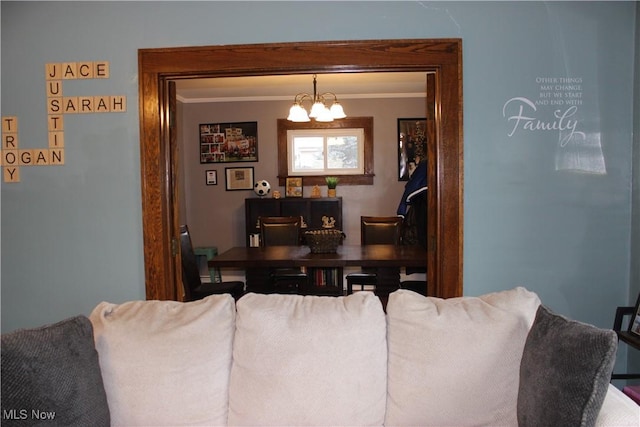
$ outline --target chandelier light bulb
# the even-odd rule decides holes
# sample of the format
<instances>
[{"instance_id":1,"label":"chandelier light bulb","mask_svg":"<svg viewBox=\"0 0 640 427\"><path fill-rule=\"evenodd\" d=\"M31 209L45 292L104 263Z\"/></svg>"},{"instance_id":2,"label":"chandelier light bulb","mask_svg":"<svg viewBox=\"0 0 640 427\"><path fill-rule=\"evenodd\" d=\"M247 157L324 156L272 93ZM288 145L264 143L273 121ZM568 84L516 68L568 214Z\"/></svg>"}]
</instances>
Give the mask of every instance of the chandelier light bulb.
<instances>
[{"instance_id":1,"label":"chandelier light bulb","mask_svg":"<svg viewBox=\"0 0 640 427\"><path fill-rule=\"evenodd\" d=\"M317 100L316 101L313 105L309 114L309 117L313 118L317 118L322 112L326 107L321 101Z\"/></svg>"},{"instance_id":2,"label":"chandelier light bulb","mask_svg":"<svg viewBox=\"0 0 640 427\"><path fill-rule=\"evenodd\" d=\"M316 121L321 122L330 122L334 120L334 119L331 112L327 107L323 105L323 107L315 118Z\"/></svg>"},{"instance_id":3,"label":"chandelier light bulb","mask_svg":"<svg viewBox=\"0 0 640 427\"><path fill-rule=\"evenodd\" d=\"M330 110L331 114L334 119L338 119L345 118L346 116L342 106L339 102L335 101L331 107Z\"/></svg>"},{"instance_id":4,"label":"chandelier light bulb","mask_svg":"<svg viewBox=\"0 0 640 427\"><path fill-rule=\"evenodd\" d=\"M310 120L306 110L298 103L295 103L290 109L289 115L287 119L293 122L309 122Z\"/></svg>"}]
</instances>

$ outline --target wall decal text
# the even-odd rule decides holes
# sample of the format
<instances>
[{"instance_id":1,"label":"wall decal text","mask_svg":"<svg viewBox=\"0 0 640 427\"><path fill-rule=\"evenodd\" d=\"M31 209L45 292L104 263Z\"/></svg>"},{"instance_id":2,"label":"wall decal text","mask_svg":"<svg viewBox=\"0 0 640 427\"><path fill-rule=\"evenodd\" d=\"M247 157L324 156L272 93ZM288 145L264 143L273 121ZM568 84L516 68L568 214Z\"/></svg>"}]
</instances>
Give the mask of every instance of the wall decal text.
<instances>
[{"instance_id":1,"label":"wall decal text","mask_svg":"<svg viewBox=\"0 0 640 427\"><path fill-rule=\"evenodd\" d=\"M560 146L564 147L570 142L585 138L585 133L578 129L579 121L577 115L579 107L582 103L582 78L546 77L537 77L536 82L539 86L538 99L532 99L520 96L511 98L504 103L502 110L502 114L510 126L507 134L510 138L520 132L557 131Z\"/></svg>"}]
</instances>

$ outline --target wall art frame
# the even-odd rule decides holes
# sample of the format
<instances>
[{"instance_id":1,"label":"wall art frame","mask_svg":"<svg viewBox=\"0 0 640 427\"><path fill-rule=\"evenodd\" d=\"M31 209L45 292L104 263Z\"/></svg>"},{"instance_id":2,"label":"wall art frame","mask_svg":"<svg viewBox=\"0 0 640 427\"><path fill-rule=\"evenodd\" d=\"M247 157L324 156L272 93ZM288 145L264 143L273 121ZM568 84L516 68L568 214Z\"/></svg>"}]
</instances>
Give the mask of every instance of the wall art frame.
<instances>
[{"instance_id":1,"label":"wall art frame","mask_svg":"<svg viewBox=\"0 0 640 427\"><path fill-rule=\"evenodd\" d=\"M398 149L398 181L408 181L411 175L420 161L426 161L427 149L427 122L426 118L397 118L397 125Z\"/></svg>"},{"instance_id":2,"label":"wall art frame","mask_svg":"<svg viewBox=\"0 0 640 427\"><path fill-rule=\"evenodd\" d=\"M639 294L634 307L631 319L629 325L629 332L633 334L637 337L640 337L640 294Z\"/></svg>"},{"instance_id":3,"label":"wall art frame","mask_svg":"<svg viewBox=\"0 0 640 427\"><path fill-rule=\"evenodd\" d=\"M258 137L257 133L258 123L254 121L250 122L208 123L199 124L200 164L216 163L251 162L258 162Z\"/></svg>"},{"instance_id":4,"label":"wall art frame","mask_svg":"<svg viewBox=\"0 0 640 427\"><path fill-rule=\"evenodd\" d=\"M207 185L217 185L217 170L208 170L205 172L206 184Z\"/></svg>"},{"instance_id":5,"label":"wall art frame","mask_svg":"<svg viewBox=\"0 0 640 427\"><path fill-rule=\"evenodd\" d=\"M225 170L225 175L226 191L253 190L254 182L254 167L227 167Z\"/></svg>"},{"instance_id":6,"label":"wall art frame","mask_svg":"<svg viewBox=\"0 0 640 427\"><path fill-rule=\"evenodd\" d=\"M285 196L288 198L292 197L294 198L303 197L303 177L286 177Z\"/></svg>"}]
</instances>

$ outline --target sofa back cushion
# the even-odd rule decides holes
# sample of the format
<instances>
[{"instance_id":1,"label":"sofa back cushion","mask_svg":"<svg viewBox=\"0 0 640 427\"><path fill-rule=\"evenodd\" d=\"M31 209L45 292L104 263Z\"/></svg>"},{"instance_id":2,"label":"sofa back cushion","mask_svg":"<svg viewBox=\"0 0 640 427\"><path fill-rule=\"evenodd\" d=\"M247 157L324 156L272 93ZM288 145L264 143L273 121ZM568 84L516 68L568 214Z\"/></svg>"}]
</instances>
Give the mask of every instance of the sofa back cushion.
<instances>
[{"instance_id":1,"label":"sofa back cushion","mask_svg":"<svg viewBox=\"0 0 640 427\"><path fill-rule=\"evenodd\" d=\"M98 353L113 425L130 426L227 425L228 387L235 322L235 303L230 295L214 295L198 301L186 303L171 301L134 301L121 304L101 303L93 311L90 318L94 326L96 346Z\"/></svg>"},{"instance_id":2,"label":"sofa back cushion","mask_svg":"<svg viewBox=\"0 0 640 427\"><path fill-rule=\"evenodd\" d=\"M517 405L519 370L525 342L540 302L535 294L521 288L479 296L444 299L425 297L405 289L390 294L387 311L389 356L386 425L399 426L426 426L517 425Z\"/></svg>"},{"instance_id":3,"label":"sofa back cushion","mask_svg":"<svg viewBox=\"0 0 640 427\"><path fill-rule=\"evenodd\" d=\"M237 302L236 332L230 386L229 425L279 426L328 425L382 425L385 411L387 350L385 316L379 299L369 292L360 292L346 297L320 297L316 296L247 294Z\"/></svg>"}]
</instances>

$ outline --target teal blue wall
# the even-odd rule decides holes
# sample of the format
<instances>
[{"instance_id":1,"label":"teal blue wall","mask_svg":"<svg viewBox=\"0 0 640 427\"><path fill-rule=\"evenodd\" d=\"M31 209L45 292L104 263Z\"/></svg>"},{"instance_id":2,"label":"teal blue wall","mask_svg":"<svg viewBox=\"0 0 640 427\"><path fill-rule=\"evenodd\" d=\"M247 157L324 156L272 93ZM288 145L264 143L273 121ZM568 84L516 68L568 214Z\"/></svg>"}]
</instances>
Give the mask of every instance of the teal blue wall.
<instances>
[{"instance_id":1,"label":"teal blue wall","mask_svg":"<svg viewBox=\"0 0 640 427\"><path fill-rule=\"evenodd\" d=\"M640 73L640 36L640 8L636 7L636 44L634 90L634 121L632 165L632 231L631 264L631 274L630 301L633 301L640 294L640 113ZM633 351L630 360L630 372L640 372L640 352Z\"/></svg>"},{"instance_id":2,"label":"teal blue wall","mask_svg":"<svg viewBox=\"0 0 640 427\"><path fill-rule=\"evenodd\" d=\"M110 79L65 82L64 95L126 95L129 109L124 113L65 116L66 165L21 168L21 183L2 183L1 225L2 331L42 324L89 311L102 300L117 302L145 298L140 190L137 49L155 47L355 39L433 38L452 37L463 39L464 100L464 293L475 295L522 285L538 293L544 302L565 315L602 326L610 326L615 307L629 302L631 291L631 258L633 119L639 115L634 110L634 81L638 84L634 62L638 55L635 39L638 23L635 2L295 2L242 4L238 2L1 2L1 99L3 116L18 116L21 148L46 148L47 138L44 69L46 62L110 61ZM554 129L530 131L519 126L512 135L515 102L506 103L517 96L541 103L547 93L541 86L540 78L579 78L581 102L572 118L576 127L575 139L564 146L558 140L567 134ZM525 113L550 122L556 109L567 111L568 105L539 105ZM549 94L566 95L568 91L553 88Z\"/></svg>"}]
</instances>

